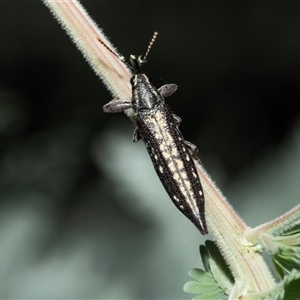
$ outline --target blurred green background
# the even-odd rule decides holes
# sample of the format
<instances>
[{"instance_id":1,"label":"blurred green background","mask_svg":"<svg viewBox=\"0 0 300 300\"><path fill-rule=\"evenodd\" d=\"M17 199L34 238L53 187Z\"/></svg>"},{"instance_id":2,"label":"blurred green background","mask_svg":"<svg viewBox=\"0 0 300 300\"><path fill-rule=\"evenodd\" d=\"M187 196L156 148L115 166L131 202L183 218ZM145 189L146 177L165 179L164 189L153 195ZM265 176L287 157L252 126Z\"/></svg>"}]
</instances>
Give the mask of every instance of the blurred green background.
<instances>
[{"instance_id":1,"label":"blurred green background","mask_svg":"<svg viewBox=\"0 0 300 300\"><path fill-rule=\"evenodd\" d=\"M142 142L132 143L133 126L123 114L109 115L102 114L102 107L111 97L64 31L40 1L1 1L0 6L0 152L0 298L15 298L190 299L182 290L183 284L189 280L187 273L192 267L202 267L197 246L209 237L202 237L191 223L174 207L157 178ZM177 93L167 100L174 112L183 119L181 129L186 139L197 145L200 158L209 174L249 226L255 226L278 216L299 203L300 149L299 129L300 87L300 2L288 2L143 1L81 1L89 13L123 55L143 54L154 31L159 31L159 36L149 56L145 72L179 86ZM164 81L154 80L155 85L160 86Z\"/></svg>"}]
</instances>

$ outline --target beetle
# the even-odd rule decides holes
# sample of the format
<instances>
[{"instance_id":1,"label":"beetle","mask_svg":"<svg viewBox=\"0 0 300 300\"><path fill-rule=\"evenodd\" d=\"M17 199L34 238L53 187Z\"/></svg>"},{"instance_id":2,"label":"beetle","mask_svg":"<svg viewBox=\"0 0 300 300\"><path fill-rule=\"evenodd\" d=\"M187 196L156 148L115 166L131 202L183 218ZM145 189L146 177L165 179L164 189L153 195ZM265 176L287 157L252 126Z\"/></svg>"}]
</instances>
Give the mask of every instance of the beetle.
<instances>
[{"instance_id":1,"label":"beetle","mask_svg":"<svg viewBox=\"0 0 300 300\"><path fill-rule=\"evenodd\" d=\"M147 55L158 33L155 32L144 57L132 55L130 56L131 68L133 71L133 75L130 81L132 88L132 97L131 101L118 99L113 99L102 108L105 113L112 113L123 112L129 109L133 110L136 127L133 136L133 142L143 141L146 147L156 172L167 193L175 205L186 217L192 221L202 234L208 234L205 218L204 194L200 179L195 166L193 159L198 159L196 156L198 151L196 146L189 142L184 140L183 136L179 129L181 119L172 113L171 108L165 102L165 98L171 96L177 89L177 85L173 84L166 84L157 89L151 82L148 76L141 71L141 67L146 61Z\"/></svg>"}]
</instances>

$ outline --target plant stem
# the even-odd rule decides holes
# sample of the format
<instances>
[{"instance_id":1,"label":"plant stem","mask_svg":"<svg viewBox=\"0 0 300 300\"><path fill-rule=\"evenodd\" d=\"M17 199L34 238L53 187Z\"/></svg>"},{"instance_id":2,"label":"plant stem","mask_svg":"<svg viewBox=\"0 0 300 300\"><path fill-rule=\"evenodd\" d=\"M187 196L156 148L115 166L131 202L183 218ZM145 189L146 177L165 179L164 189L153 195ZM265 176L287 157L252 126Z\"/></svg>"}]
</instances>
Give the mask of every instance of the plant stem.
<instances>
[{"instance_id":1,"label":"plant stem","mask_svg":"<svg viewBox=\"0 0 300 300\"><path fill-rule=\"evenodd\" d=\"M263 233L267 233L272 235L275 236L283 232L282 228L286 229L285 230L285 231L295 226L300 224L300 205L297 205L297 206L293 208L289 211L283 215L271 221L258 226L252 229L250 229L247 233L247 240L253 243L257 243L260 238L260 235L263 231Z\"/></svg>"},{"instance_id":2,"label":"plant stem","mask_svg":"<svg viewBox=\"0 0 300 300\"><path fill-rule=\"evenodd\" d=\"M251 243L246 239L245 234L250 228L245 225L210 178L202 166L196 161L196 166L204 188L206 205L206 218L209 231L212 235L222 254L230 268L235 280L235 285L230 299L236 299L246 292L255 293L264 292L275 287L275 281L268 267L261 254L254 251Z\"/></svg>"},{"instance_id":3,"label":"plant stem","mask_svg":"<svg viewBox=\"0 0 300 300\"><path fill-rule=\"evenodd\" d=\"M132 75L125 65L121 60L106 49L98 40L102 41L117 54L119 53L108 40L102 31L90 17L86 11L79 2L74 0L68 1L43 0L44 4L49 8L57 20L70 36L72 40L82 53L95 72L103 81L105 85L114 97L130 101L131 97L131 87L129 81Z\"/></svg>"}]
</instances>

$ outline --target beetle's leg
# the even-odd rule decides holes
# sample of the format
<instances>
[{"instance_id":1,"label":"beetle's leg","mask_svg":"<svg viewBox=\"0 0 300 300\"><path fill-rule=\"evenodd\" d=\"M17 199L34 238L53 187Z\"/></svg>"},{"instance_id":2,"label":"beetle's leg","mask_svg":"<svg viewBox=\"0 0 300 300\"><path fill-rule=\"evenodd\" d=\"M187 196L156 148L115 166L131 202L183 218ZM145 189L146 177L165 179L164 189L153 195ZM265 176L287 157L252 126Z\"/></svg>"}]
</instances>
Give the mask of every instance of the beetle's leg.
<instances>
[{"instance_id":1,"label":"beetle's leg","mask_svg":"<svg viewBox=\"0 0 300 300\"><path fill-rule=\"evenodd\" d=\"M134 131L133 138L133 142L138 142L141 138L140 133L137 127L136 127Z\"/></svg>"},{"instance_id":2,"label":"beetle's leg","mask_svg":"<svg viewBox=\"0 0 300 300\"><path fill-rule=\"evenodd\" d=\"M186 146L190 153L193 158L197 160L201 163L201 161L197 155L198 153L198 148L192 143L188 141L184 141L185 146Z\"/></svg>"},{"instance_id":3,"label":"beetle's leg","mask_svg":"<svg viewBox=\"0 0 300 300\"><path fill-rule=\"evenodd\" d=\"M178 87L176 84L166 84L162 86L158 89L158 90L161 95L165 98L170 96L174 93L175 93Z\"/></svg>"},{"instance_id":4,"label":"beetle's leg","mask_svg":"<svg viewBox=\"0 0 300 300\"><path fill-rule=\"evenodd\" d=\"M115 98L103 106L103 112L108 113L115 113L122 112L126 110L131 108L132 107L132 103L129 101L122 100L116 99Z\"/></svg>"},{"instance_id":5,"label":"beetle's leg","mask_svg":"<svg viewBox=\"0 0 300 300\"><path fill-rule=\"evenodd\" d=\"M173 117L176 124L178 126L181 124L182 120L180 117L174 114L173 113Z\"/></svg>"}]
</instances>

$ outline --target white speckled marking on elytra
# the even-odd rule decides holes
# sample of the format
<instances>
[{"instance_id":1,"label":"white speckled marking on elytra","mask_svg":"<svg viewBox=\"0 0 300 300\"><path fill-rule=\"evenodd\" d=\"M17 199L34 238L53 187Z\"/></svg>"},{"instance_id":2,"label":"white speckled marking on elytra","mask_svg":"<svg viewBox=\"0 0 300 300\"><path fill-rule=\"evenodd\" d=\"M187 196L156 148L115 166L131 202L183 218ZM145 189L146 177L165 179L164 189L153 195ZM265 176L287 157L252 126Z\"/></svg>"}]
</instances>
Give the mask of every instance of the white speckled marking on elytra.
<instances>
[{"instance_id":1,"label":"white speckled marking on elytra","mask_svg":"<svg viewBox=\"0 0 300 300\"><path fill-rule=\"evenodd\" d=\"M177 202L179 202L179 200L174 194L173 199Z\"/></svg>"},{"instance_id":2,"label":"white speckled marking on elytra","mask_svg":"<svg viewBox=\"0 0 300 300\"><path fill-rule=\"evenodd\" d=\"M152 128L156 127L156 129L152 131L156 140L160 141L159 146L160 152L164 159L166 163L168 168L172 174L172 177L189 207L191 208L195 215L199 216L199 210L196 197L193 190L191 183L186 172L184 163L180 154L177 147L173 137L167 129L166 131L167 125L163 115L158 109L152 116L156 120ZM163 167L159 165L159 172L163 174ZM189 154L185 156L186 161L190 161ZM197 179L197 175L193 171L193 176ZM186 149L183 145L182 150L186 152ZM180 201L174 198L172 198L176 201Z\"/></svg>"}]
</instances>

